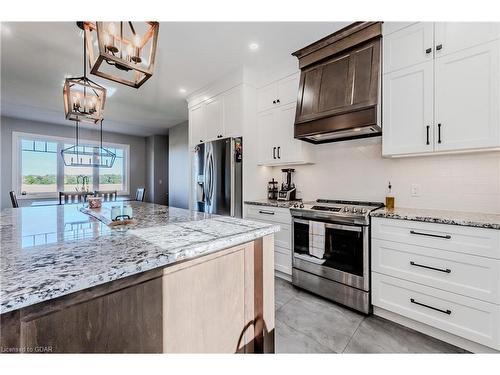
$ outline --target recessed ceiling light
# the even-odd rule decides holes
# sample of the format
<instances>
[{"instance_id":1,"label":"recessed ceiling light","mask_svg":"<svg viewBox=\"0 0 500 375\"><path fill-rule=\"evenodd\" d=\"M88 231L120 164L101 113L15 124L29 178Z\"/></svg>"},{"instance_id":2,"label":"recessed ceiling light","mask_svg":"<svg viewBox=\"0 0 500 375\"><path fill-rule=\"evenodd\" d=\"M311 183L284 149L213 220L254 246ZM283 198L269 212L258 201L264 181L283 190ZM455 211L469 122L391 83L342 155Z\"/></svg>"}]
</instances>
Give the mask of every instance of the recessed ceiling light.
<instances>
[{"instance_id":1,"label":"recessed ceiling light","mask_svg":"<svg viewBox=\"0 0 500 375\"><path fill-rule=\"evenodd\" d=\"M188 91L184 88L179 88L179 92L183 94L187 92Z\"/></svg>"},{"instance_id":2,"label":"recessed ceiling light","mask_svg":"<svg viewBox=\"0 0 500 375\"><path fill-rule=\"evenodd\" d=\"M259 44L254 42L249 44L249 49L254 51L257 50L258 50L259 46Z\"/></svg>"}]
</instances>

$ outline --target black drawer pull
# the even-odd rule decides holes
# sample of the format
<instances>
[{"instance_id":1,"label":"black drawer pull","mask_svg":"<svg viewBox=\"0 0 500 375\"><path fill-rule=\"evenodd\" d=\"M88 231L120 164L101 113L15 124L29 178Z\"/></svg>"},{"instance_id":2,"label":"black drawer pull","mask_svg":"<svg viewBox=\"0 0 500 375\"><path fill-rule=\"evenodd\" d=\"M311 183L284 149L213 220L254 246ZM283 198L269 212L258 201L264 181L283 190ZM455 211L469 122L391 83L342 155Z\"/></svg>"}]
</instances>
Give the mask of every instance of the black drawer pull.
<instances>
[{"instance_id":1,"label":"black drawer pull","mask_svg":"<svg viewBox=\"0 0 500 375\"><path fill-rule=\"evenodd\" d=\"M414 304L428 308L436 311L441 312L445 314L450 315L451 314L451 310L445 310L441 309L431 306L415 301L415 299L411 298L410 297L410 302Z\"/></svg>"},{"instance_id":2,"label":"black drawer pull","mask_svg":"<svg viewBox=\"0 0 500 375\"><path fill-rule=\"evenodd\" d=\"M275 213L271 211L269 211L259 210L259 213L264 214L270 215L274 215Z\"/></svg>"},{"instance_id":3,"label":"black drawer pull","mask_svg":"<svg viewBox=\"0 0 500 375\"><path fill-rule=\"evenodd\" d=\"M276 159L276 147L273 147L273 159Z\"/></svg>"},{"instance_id":4,"label":"black drawer pull","mask_svg":"<svg viewBox=\"0 0 500 375\"><path fill-rule=\"evenodd\" d=\"M438 142L439 144L442 143L441 138L441 123L438 123Z\"/></svg>"},{"instance_id":5,"label":"black drawer pull","mask_svg":"<svg viewBox=\"0 0 500 375\"><path fill-rule=\"evenodd\" d=\"M426 236L440 238L447 239L451 239L451 235L441 235L431 234L427 233L417 232L413 230L410 230L411 235L412 234Z\"/></svg>"},{"instance_id":6,"label":"black drawer pull","mask_svg":"<svg viewBox=\"0 0 500 375\"><path fill-rule=\"evenodd\" d=\"M432 52L432 48L428 48L425 50L426 54L428 54Z\"/></svg>"},{"instance_id":7,"label":"black drawer pull","mask_svg":"<svg viewBox=\"0 0 500 375\"><path fill-rule=\"evenodd\" d=\"M442 49L442 44L440 44L436 46L436 50L438 50L438 51Z\"/></svg>"},{"instance_id":8,"label":"black drawer pull","mask_svg":"<svg viewBox=\"0 0 500 375\"><path fill-rule=\"evenodd\" d=\"M423 268L429 269L446 273L451 273L451 270L449 269L442 269L429 266L419 264L414 262L415 261L410 261L410 265Z\"/></svg>"},{"instance_id":9,"label":"black drawer pull","mask_svg":"<svg viewBox=\"0 0 500 375\"><path fill-rule=\"evenodd\" d=\"M430 145L430 141L429 136L430 127L428 124L426 127L426 145Z\"/></svg>"}]
</instances>

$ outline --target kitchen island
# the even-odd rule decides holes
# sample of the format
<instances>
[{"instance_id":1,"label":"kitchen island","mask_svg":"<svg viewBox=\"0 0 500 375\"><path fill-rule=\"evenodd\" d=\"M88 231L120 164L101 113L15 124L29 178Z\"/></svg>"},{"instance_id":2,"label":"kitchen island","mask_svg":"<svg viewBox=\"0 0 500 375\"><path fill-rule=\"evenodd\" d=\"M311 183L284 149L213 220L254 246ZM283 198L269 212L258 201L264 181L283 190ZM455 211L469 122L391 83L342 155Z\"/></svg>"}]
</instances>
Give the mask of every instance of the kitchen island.
<instances>
[{"instance_id":1,"label":"kitchen island","mask_svg":"<svg viewBox=\"0 0 500 375\"><path fill-rule=\"evenodd\" d=\"M280 226L139 202L126 202L133 207L135 223L111 228L95 218L79 211L80 205L69 205L4 209L0 217L1 250L0 321L0 346L2 352L181 352L274 352L274 271L273 262L274 234ZM109 205L124 205L112 201Z\"/></svg>"}]
</instances>

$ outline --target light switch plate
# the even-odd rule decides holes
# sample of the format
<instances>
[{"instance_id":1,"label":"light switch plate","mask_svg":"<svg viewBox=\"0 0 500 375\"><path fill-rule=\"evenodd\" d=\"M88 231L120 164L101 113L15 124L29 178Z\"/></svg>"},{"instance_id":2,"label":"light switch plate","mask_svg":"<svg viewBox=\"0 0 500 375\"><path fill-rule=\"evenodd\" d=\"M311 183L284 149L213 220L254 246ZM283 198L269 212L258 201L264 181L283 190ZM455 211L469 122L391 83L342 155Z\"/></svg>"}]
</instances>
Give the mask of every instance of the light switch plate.
<instances>
[{"instance_id":1,"label":"light switch plate","mask_svg":"<svg viewBox=\"0 0 500 375\"><path fill-rule=\"evenodd\" d=\"M411 196L414 197L420 197L421 195L421 185L419 184L411 184Z\"/></svg>"}]
</instances>

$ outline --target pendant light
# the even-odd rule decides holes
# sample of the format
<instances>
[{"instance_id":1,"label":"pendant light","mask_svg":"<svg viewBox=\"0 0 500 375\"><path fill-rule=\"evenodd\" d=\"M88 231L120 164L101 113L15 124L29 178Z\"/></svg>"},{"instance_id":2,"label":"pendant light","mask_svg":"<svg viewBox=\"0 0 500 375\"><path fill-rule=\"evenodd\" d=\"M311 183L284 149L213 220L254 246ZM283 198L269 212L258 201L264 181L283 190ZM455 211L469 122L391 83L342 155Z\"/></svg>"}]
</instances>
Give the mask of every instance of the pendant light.
<instances>
[{"instance_id":1,"label":"pendant light","mask_svg":"<svg viewBox=\"0 0 500 375\"><path fill-rule=\"evenodd\" d=\"M84 32L83 55L83 77L66 78L63 89L63 94L65 114L66 119L79 122L80 121L90 122L96 124L103 119L103 113L106 97L106 89L86 77L86 66L87 50L86 35Z\"/></svg>"},{"instance_id":2,"label":"pendant light","mask_svg":"<svg viewBox=\"0 0 500 375\"><path fill-rule=\"evenodd\" d=\"M138 88L143 84L153 75L159 28L159 22L91 22L85 21L82 26L87 37L88 57L92 74L132 87Z\"/></svg>"},{"instance_id":3,"label":"pendant light","mask_svg":"<svg viewBox=\"0 0 500 375\"><path fill-rule=\"evenodd\" d=\"M61 153L65 166L78 167L88 167L111 168L113 165L116 158L116 154L103 147L102 142L103 137L102 130L102 124L103 120L100 121L100 146L84 145L79 145L79 122L77 119L76 124L76 144L62 150Z\"/></svg>"}]
</instances>

